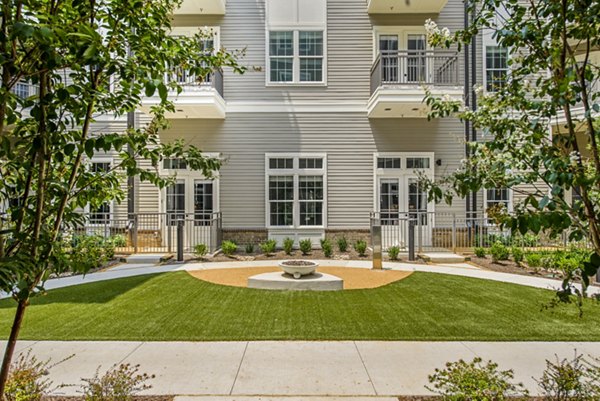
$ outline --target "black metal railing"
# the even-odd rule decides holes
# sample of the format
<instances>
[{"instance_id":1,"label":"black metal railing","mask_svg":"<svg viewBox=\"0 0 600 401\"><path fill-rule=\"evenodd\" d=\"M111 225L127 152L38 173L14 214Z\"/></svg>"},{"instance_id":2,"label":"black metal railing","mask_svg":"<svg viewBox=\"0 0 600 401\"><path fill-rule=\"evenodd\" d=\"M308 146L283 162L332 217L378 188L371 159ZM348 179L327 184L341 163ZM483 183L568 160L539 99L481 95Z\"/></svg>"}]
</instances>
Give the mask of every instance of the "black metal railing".
<instances>
[{"instance_id":1,"label":"black metal railing","mask_svg":"<svg viewBox=\"0 0 600 401\"><path fill-rule=\"evenodd\" d=\"M82 215L81 223L67 230L74 235L101 236L107 238L119 236L121 239L117 251L121 253L174 253L178 246L177 226L183 226L183 248L185 252L194 252L194 248L200 244L206 245L209 251L213 252L220 248L222 240L222 218L221 213L205 212L198 213L87 213Z\"/></svg>"},{"instance_id":2,"label":"black metal railing","mask_svg":"<svg viewBox=\"0 0 600 401\"><path fill-rule=\"evenodd\" d=\"M426 85L449 86L460 86L458 54L451 51L416 51L403 50L399 51L385 51L380 53L373 64L371 71L371 93L381 86L388 85Z\"/></svg>"}]
</instances>

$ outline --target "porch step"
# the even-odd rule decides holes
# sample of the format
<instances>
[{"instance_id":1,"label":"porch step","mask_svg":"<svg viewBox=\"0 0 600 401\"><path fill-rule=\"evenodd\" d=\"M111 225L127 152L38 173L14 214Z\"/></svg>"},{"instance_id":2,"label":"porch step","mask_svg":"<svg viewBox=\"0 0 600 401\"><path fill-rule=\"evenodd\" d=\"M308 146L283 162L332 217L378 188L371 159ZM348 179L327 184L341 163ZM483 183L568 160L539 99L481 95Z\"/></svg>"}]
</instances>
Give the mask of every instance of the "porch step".
<instances>
[{"instance_id":1,"label":"porch step","mask_svg":"<svg viewBox=\"0 0 600 401\"><path fill-rule=\"evenodd\" d=\"M169 259L173 255L165 254L134 254L125 258L125 263L130 264L157 264Z\"/></svg>"},{"instance_id":2,"label":"porch step","mask_svg":"<svg viewBox=\"0 0 600 401\"><path fill-rule=\"evenodd\" d=\"M448 252L429 252L425 253L420 253L418 256L422 259L427 262L434 263L464 263L467 259L463 256Z\"/></svg>"}]
</instances>

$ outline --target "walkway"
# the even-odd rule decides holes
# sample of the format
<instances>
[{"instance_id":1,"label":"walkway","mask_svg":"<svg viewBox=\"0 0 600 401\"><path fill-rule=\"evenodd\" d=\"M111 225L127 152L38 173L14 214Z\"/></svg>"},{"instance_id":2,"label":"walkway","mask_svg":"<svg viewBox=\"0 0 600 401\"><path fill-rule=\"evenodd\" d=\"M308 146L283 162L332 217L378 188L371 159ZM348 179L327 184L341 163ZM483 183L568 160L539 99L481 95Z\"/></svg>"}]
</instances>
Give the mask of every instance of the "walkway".
<instances>
[{"instance_id":1,"label":"walkway","mask_svg":"<svg viewBox=\"0 0 600 401\"><path fill-rule=\"evenodd\" d=\"M547 359L554 360L556 354L561 358L572 358L575 350L585 355L600 356L600 343L557 343L421 342L211 342L194 343L186 342L156 343L134 342L23 342L18 345L19 353L30 349L38 359L56 362L70 355L74 357L50 369L50 379L56 384L70 384L75 385L55 390L56 394L76 395L82 379L92 377L99 366L104 370L115 364L124 362L140 365L140 371L157 375L150 383L153 387L145 393L205 396L279 396L272 398L279 400L283 396L297 396L304 400L309 396L359 396L366 397L429 394L425 388L429 375L437 368L442 368L447 361L470 360L476 356L495 361L504 369L514 369L516 381L522 382L534 393L538 389L533 377L540 378ZM240 398L217 398L226 401ZM197 400L207 401L215 398L201 398Z\"/></svg>"},{"instance_id":2,"label":"walkway","mask_svg":"<svg viewBox=\"0 0 600 401\"><path fill-rule=\"evenodd\" d=\"M271 260L267 261L242 261L175 264L157 266L145 264L123 264L103 272L93 273L86 276L75 276L49 280L46 284L46 289L52 289L87 283L141 275L177 271L192 271L196 270L268 266L277 266L278 260ZM477 278L522 285L539 288L555 290L560 288L561 281L539 277L504 273L480 269L466 263L458 264L446 264L430 265L392 262L384 262L383 266L387 269L406 271L438 273ZM330 266L364 268L371 268L371 261L322 260L318 261L322 266ZM594 286L589 289L589 295L600 294L600 287ZM0 294L0 298L6 297L4 294Z\"/></svg>"}]
</instances>

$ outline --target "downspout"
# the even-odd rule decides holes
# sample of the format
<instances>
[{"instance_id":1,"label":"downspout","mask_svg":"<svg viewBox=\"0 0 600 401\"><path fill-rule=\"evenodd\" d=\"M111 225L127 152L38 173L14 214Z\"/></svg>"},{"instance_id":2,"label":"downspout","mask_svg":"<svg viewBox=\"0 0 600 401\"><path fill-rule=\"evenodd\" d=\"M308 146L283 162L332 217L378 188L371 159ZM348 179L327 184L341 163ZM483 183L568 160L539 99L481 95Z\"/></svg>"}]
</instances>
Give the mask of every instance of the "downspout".
<instances>
[{"instance_id":1,"label":"downspout","mask_svg":"<svg viewBox=\"0 0 600 401\"><path fill-rule=\"evenodd\" d=\"M136 212L135 203L135 176L128 176L127 181L127 186L128 190L127 195L127 204L128 214L130 217ZM127 128L128 132L135 129L135 111L129 111L127 114ZM133 151L132 147L128 145L128 152L130 156L133 156L134 151Z\"/></svg>"},{"instance_id":2,"label":"downspout","mask_svg":"<svg viewBox=\"0 0 600 401\"><path fill-rule=\"evenodd\" d=\"M472 82L471 86L472 100L472 107L473 111L477 111L477 94L475 88L477 84L477 37L476 35L472 37L471 66L472 72L471 76ZM471 201L472 201L471 211L474 219L477 217L477 192L473 192ZM476 126L472 126L471 139L472 143L477 141L477 131L475 127ZM476 15L476 10L474 6L472 13L472 18L474 22Z\"/></svg>"},{"instance_id":3,"label":"downspout","mask_svg":"<svg viewBox=\"0 0 600 401\"><path fill-rule=\"evenodd\" d=\"M469 85L470 81L469 62L469 47L465 45L464 50L464 95L465 107L468 109L470 105L470 96ZM470 156L470 150L468 144L470 141L470 121L466 120L464 123L465 151L465 156L468 160ZM469 26L468 2L464 1L464 29L467 30ZM466 201L466 214L467 220L470 216L471 208L471 201L470 203L471 194L467 194Z\"/></svg>"}]
</instances>

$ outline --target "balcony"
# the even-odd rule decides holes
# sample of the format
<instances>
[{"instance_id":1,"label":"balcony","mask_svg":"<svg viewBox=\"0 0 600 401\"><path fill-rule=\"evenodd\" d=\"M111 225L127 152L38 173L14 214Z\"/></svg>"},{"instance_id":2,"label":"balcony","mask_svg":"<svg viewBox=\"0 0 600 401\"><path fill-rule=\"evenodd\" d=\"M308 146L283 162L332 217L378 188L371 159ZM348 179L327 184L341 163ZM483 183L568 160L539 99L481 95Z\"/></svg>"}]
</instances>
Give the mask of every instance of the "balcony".
<instances>
[{"instance_id":1,"label":"balcony","mask_svg":"<svg viewBox=\"0 0 600 401\"><path fill-rule=\"evenodd\" d=\"M183 0L181 7L175 11L174 15L225 15L226 11L226 0Z\"/></svg>"},{"instance_id":2,"label":"balcony","mask_svg":"<svg viewBox=\"0 0 600 401\"><path fill-rule=\"evenodd\" d=\"M178 73L174 77L183 88L182 92L178 94L175 92L169 92L169 99L173 101L176 111L173 113L168 113L167 117L171 119L224 119L226 115L226 105L223 95L223 75L221 71L215 71L202 80L194 76L190 76L184 72ZM148 112L152 106L161 103L157 93L154 97L145 98L142 103L142 111Z\"/></svg>"},{"instance_id":3,"label":"balcony","mask_svg":"<svg viewBox=\"0 0 600 401\"><path fill-rule=\"evenodd\" d=\"M368 13L373 14L439 14L446 4L448 0L372 0L368 0Z\"/></svg>"},{"instance_id":4,"label":"balcony","mask_svg":"<svg viewBox=\"0 0 600 401\"><path fill-rule=\"evenodd\" d=\"M368 118L426 118L429 110L423 102L426 86L434 95L441 96L446 95L453 99L462 100L464 91L459 74L458 54L454 52L401 50L382 52L375 61L371 70L371 97L368 103Z\"/></svg>"}]
</instances>

